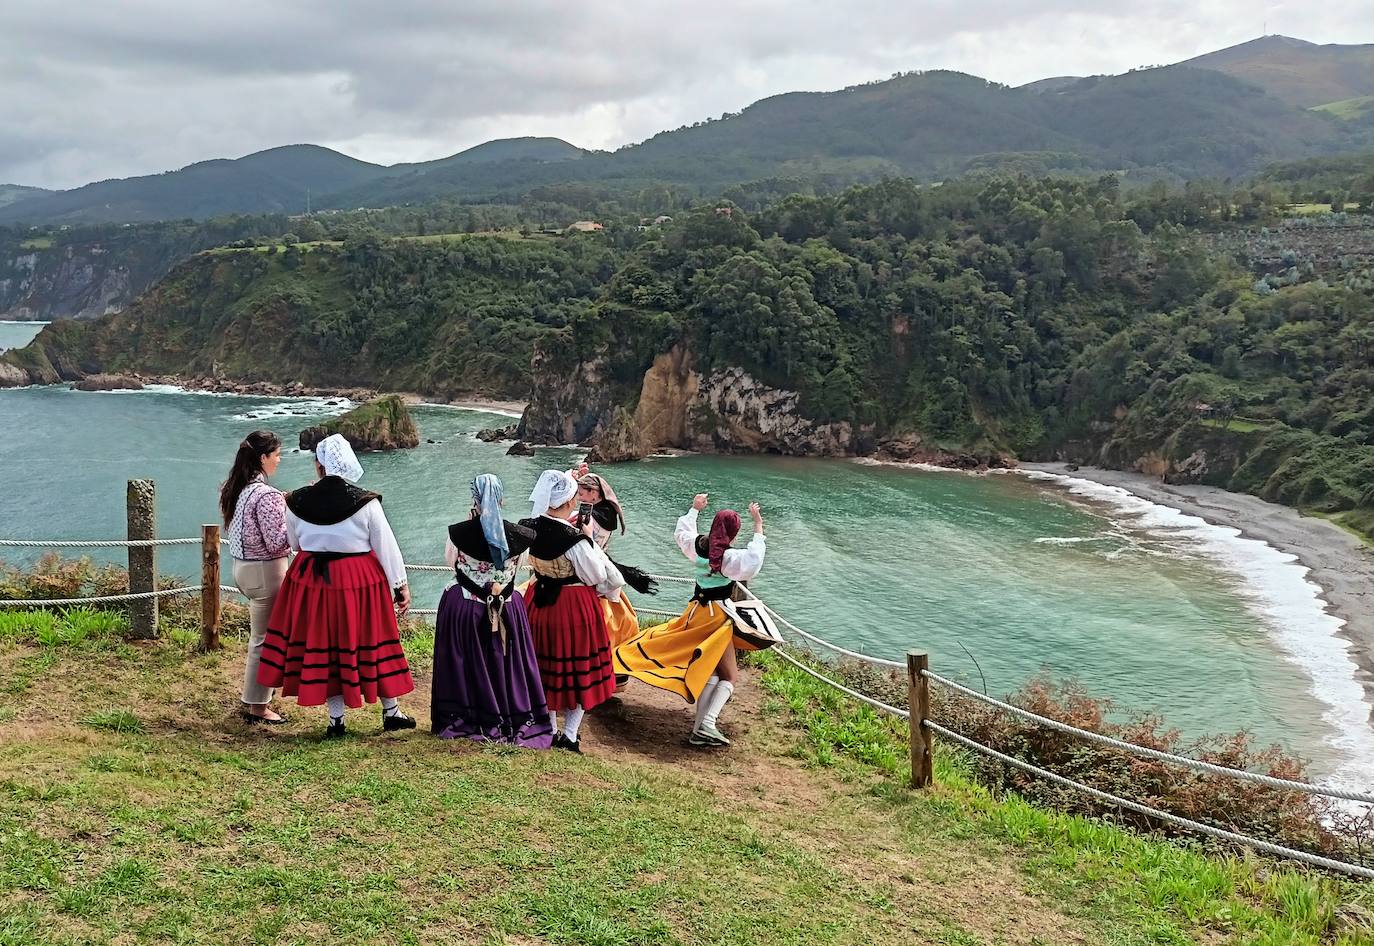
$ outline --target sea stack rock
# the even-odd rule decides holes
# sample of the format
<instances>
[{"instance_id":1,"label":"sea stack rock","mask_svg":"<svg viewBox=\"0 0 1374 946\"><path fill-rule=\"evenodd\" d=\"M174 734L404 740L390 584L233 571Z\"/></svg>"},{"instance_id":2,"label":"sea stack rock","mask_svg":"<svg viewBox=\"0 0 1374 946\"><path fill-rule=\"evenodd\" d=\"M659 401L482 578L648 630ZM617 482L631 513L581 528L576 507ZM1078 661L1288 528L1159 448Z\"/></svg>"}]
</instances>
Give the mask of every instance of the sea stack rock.
<instances>
[{"instance_id":1,"label":"sea stack rock","mask_svg":"<svg viewBox=\"0 0 1374 946\"><path fill-rule=\"evenodd\" d=\"M368 402L337 418L301 431L299 438L299 449L313 451L316 445L326 437L336 433L342 434L356 450L367 451L391 450L417 447L420 441L417 428L403 400L397 395L388 395Z\"/></svg>"},{"instance_id":2,"label":"sea stack rock","mask_svg":"<svg viewBox=\"0 0 1374 946\"><path fill-rule=\"evenodd\" d=\"M476 437L479 441L491 443L499 441L516 439L518 423L513 423L505 427L484 429L477 432Z\"/></svg>"},{"instance_id":3,"label":"sea stack rock","mask_svg":"<svg viewBox=\"0 0 1374 946\"><path fill-rule=\"evenodd\" d=\"M93 374L73 383L74 390L89 392L123 390L144 390L144 384L136 378L121 375Z\"/></svg>"},{"instance_id":4,"label":"sea stack rock","mask_svg":"<svg viewBox=\"0 0 1374 946\"><path fill-rule=\"evenodd\" d=\"M531 457L535 455L535 449L524 441L516 441L508 450L506 455L511 456L520 456Z\"/></svg>"}]
</instances>

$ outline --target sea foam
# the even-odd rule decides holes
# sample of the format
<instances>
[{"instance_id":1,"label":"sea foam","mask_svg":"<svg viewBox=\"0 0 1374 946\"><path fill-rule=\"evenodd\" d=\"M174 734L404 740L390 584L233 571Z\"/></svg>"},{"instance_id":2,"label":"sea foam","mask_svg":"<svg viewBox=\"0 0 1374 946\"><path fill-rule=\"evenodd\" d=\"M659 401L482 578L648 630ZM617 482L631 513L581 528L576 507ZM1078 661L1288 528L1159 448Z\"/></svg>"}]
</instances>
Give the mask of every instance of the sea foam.
<instances>
[{"instance_id":1,"label":"sea foam","mask_svg":"<svg viewBox=\"0 0 1374 946\"><path fill-rule=\"evenodd\" d=\"M1056 483L1070 494L1109 509L1114 520L1157 537L1191 545L1240 580L1237 590L1248 608L1262 622L1278 649L1309 678L1311 691L1323 708L1322 717L1334 732L1325 740L1340 760L1328 781L1343 787L1366 790L1374 785L1374 730L1369 723L1369 708L1357 676L1358 668L1350 655L1351 643L1339 634L1345 621L1329 612L1320 587L1308 577L1310 571L1293 556L1257 539L1247 538L1234 528L1212 524L1199 517L1142 498L1124 489L1070 476L1034 471L1015 471L1033 480ZM1297 745L1300 754L1310 755Z\"/></svg>"}]
</instances>

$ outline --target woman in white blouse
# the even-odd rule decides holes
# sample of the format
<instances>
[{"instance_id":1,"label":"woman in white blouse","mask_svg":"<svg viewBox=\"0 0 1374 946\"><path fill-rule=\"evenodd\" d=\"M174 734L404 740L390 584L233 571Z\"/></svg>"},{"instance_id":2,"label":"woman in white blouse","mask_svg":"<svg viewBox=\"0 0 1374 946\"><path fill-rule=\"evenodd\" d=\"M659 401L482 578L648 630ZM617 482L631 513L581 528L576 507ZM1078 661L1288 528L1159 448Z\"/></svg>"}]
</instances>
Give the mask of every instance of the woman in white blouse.
<instances>
[{"instance_id":1,"label":"woman in white blouse","mask_svg":"<svg viewBox=\"0 0 1374 946\"><path fill-rule=\"evenodd\" d=\"M617 602L625 580L610 559L590 538L591 524L581 531L567 522L576 508L577 481L565 471L545 470L531 495L533 517L519 522L534 533L528 554L534 578L525 593L533 641L557 747L580 753L579 732L584 713L610 698L615 690L608 632L599 596ZM565 711L564 727L558 731L557 711Z\"/></svg>"},{"instance_id":2,"label":"woman in white blouse","mask_svg":"<svg viewBox=\"0 0 1374 946\"><path fill-rule=\"evenodd\" d=\"M697 707L689 743L702 746L725 746L730 741L717 727L718 716L732 695L738 680L736 648L752 650L770 645L750 632L750 628L737 626L722 603L742 597L739 586L757 577L763 565L766 549L763 520L758 503L751 503L748 510L753 522L753 536L745 548L731 547L742 526L739 515L730 509L717 512L707 536L698 534L698 514L707 505L708 495L698 493L687 513L678 520L674 538L682 554L694 564L696 584L691 601L681 615L666 623L647 629L615 650L615 669L649 684L676 693Z\"/></svg>"},{"instance_id":3,"label":"woman in white blouse","mask_svg":"<svg viewBox=\"0 0 1374 946\"><path fill-rule=\"evenodd\" d=\"M344 709L381 700L384 731L415 728L415 720L400 711L396 698L414 690L413 680L400 642L396 608L404 613L411 599L402 556L381 505L381 496L353 485L364 473L348 441L337 433L320 442L315 452L318 481L287 496L286 532L290 547L300 552L285 578L270 618L259 671L259 684L278 688L304 706L328 704L330 718L327 739L345 735Z\"/></svg>"}]
</instances>

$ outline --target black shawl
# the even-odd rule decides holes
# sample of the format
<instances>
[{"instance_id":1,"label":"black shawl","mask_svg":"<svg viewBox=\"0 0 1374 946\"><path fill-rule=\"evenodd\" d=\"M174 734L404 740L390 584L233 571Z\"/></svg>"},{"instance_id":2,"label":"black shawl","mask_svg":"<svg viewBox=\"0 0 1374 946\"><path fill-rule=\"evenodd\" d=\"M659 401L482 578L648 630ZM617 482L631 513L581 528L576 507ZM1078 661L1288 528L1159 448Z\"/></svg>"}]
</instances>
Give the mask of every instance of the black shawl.
<instances>
[{"instance_id":1,"label":"black shawl","mask_svg":"<svg viewBox=\"0 0 1374 946\"><path fill-rule=\"evenodd\" d=\"M300 519L316 525L325 526L337 524L349 518L373 500L381 500L381 495L363 489L337 476L326 475L315 483L290 492L285 499L289 510Z\"/></svg>"}]
</instances>

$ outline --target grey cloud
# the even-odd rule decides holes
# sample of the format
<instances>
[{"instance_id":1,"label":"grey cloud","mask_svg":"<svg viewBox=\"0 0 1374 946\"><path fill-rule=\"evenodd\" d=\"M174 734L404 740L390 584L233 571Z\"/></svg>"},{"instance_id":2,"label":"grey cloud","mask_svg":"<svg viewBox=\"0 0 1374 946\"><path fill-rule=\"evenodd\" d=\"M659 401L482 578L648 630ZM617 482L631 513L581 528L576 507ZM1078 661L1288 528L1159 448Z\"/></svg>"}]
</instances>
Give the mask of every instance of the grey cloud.
<instances>
[{"instance_id":1,"label":"grey cloud","mask_svg":"<svg viewBox=\"0 0 1374 946\"><path fill-rule=\"evenodd\" d=\"M1055 74L1118 71L1145 63L1171 61L1253 37L1268 16L1270 29L1321 41L1352 41L1374 33L1374 6L1354 0L1334 0L1318 10L1289 3L1252 4L1231 0L1202 5L1176 0L1046 0L1035 5L984 0L880 1L849 5L803 0L754 0L653 3L466 0L456 3L415 0L241 0L233 5L186 0L68 0L62 4L10 3L0 10L0 77L7 92L0 110L0 181L67 187L103 177L152 172L303 140L325 143L365 159L425 160L504 134L555 134L588 147L613 147L790 89L828 89L917 68L956 68L1012 84Z\"/></svg>"}]
</instances>

